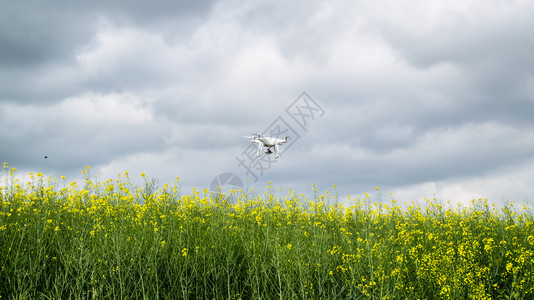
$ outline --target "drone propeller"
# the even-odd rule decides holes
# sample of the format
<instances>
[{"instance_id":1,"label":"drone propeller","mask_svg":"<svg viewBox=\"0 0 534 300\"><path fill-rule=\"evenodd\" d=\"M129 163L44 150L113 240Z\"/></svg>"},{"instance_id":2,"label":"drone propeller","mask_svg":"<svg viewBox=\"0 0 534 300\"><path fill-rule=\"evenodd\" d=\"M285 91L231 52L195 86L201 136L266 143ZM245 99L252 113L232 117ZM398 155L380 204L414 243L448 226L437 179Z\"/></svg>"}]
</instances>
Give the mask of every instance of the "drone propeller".
<instances>
[{"instance_id":1,"label":"drone propeller","mask_svg":"<svg viewBox=\"0 0 534 300\"><path fill-rule=\"evenodd\" d=\"M256 136L242 136L243 138L247 138L253 140L258 137Z\"/></svg>"},{"instance_id":2,"label":"drone propeller","mask_svg":"<svg viewBox=\"0 0 534 300\"><path fill-rule=\"evenodd\" d=\"M247 136L243 136L241 137L248 138L252 139L259 138L261 135L257 133L252 134L254 135Z\"/></svg>"}]
</instances>

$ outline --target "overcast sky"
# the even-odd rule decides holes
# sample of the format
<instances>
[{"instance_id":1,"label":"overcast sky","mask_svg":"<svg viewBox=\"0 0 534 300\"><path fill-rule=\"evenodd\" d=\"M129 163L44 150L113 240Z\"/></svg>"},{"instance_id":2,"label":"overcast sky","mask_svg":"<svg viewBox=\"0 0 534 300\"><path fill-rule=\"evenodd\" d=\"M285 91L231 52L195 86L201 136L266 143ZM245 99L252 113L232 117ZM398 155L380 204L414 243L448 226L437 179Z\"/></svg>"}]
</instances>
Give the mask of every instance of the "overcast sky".
<instances>
[{"instance_id":1,"label":"overcast sky","mask_svg":"<svg viewBox=\"0 0 534 300\"><path fill-rule=\"evenodd\" d=\"M256 1L0 1L0 161L9 163L22 176L32 171L75 180L85 166L90 166L92 175L104 180L126 171L138 179L141 171L163 183L172 183L178 175L184 192L207 187L217 175L229 171L260 191L271 182L273 187L310 194L314 182L322 193L336 183L339 195L373 193L378 185L384 198L411 202L429 198L464 202L472 198L486 197L492 202L530 202L534 195L534 1L490 0ZM244 162L252 143L241 136L257 132L279 133L293 137L278 160L270 155Z\"/></svg>"}]
</instances>

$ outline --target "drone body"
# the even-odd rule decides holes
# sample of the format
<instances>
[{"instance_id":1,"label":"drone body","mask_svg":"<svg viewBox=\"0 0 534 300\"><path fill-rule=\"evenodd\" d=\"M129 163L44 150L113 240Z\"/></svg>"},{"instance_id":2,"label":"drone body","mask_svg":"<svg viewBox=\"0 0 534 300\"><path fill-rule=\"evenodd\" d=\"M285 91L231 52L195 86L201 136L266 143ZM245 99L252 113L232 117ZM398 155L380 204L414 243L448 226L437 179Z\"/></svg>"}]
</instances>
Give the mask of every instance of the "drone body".
<instances>
[{"instance_id":1,"label":"drone body","mask_svg":"<svg viewBox=\"0 0 534 300\"><path fill-rule=\"evenodd\" d=\"M280 157L279 145L286 143L287 143L288 139L288 137L287 136L282 139L278 138L270 137L263 137L259 134L254 134L256 135L249 137L251 138L251 142L259 144L258 145L257 155L259 158L262 154L262 150L264 146L267 147L266 154L271 154L273 153L273 149L274 147L275 159L276 159Z\"/></svg>"}]
</instances>

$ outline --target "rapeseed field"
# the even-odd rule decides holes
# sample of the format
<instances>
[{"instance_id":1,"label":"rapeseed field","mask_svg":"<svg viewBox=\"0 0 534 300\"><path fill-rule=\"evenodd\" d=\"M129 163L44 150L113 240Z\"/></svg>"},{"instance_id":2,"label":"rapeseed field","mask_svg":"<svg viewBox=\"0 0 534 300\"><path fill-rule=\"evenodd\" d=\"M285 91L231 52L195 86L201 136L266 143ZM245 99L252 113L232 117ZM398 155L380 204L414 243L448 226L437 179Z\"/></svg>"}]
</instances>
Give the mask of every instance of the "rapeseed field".
<instances>
[{"instance_id":1,"label":"rapeseed field","mask_svg":"<svg viewBox=\"0 0 534 300\"><path fill-rule=\"evenodd\" d=\"M390 203L371 203L369 195L347 201L350 205L332 204L333 197L327 193L309 199L290 190L287 197L268 192L260 195L238 191L238 201L230 204L223 195L194 190L184 195L178 184L159 188L143 174L146 185L139 187L132 185L127 172L105 182L96 182L87 176L85 182L71 183L33 173L26 184L15 179L15 170L5 165L0 192L0 299L324 299L534 299L534 218L529 210L508 205L497 207L483 199L475 200L469 205L445 204L435 200L400 207L393 199Z\"/></svg>"}]
</instances>

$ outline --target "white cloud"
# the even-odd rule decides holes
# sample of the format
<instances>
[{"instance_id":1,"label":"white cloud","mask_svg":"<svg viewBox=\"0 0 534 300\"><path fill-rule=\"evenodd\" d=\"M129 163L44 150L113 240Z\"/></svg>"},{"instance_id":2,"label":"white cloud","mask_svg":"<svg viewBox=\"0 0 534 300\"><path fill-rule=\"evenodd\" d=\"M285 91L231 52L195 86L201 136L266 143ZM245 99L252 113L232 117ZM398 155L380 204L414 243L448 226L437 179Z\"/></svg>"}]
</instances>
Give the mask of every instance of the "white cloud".
<instances>
[{"instance_id":1,"label":"white cloud","mask_svg":"<svg viewBox=\"0 0 534 300\"><path fill-rule=\"evenodd\" d=\"M523 203L532 205L534 189L530 183L534 180L533 163L530 162L523 165L501 169L488 175L470 177L454 178L438 181L431 181L393 189L391 191L393 198L408 202L415 201L420 201L425 198L430 199L436 198L436 199L444 202L469 204L472 199L486 198L491 203L502 203L506 202Z\"/></svg>"},{"instance_id":2,"label":"white cloud","mask_svg":"<svg viewBox=\"0 0 534 300\"><path fill-rule=\"evenodd\" d=\"M66 118L65 122L73 124L80 123L82 128L90 127L94 126L104 128L112 128L117 125L122 126L132 124L145 124L153 120L154 117L148 104L151 99L142 98L132 94L118 94L96 95L87 94L80 97L66 99L66 100L55 107L51 107L49 113L55 112L55 119Z\"/></svg>"}]
</instances>

